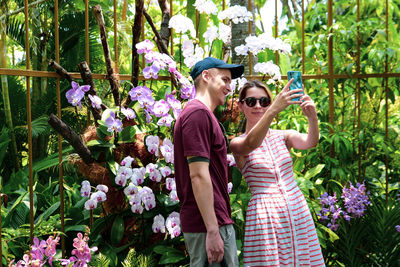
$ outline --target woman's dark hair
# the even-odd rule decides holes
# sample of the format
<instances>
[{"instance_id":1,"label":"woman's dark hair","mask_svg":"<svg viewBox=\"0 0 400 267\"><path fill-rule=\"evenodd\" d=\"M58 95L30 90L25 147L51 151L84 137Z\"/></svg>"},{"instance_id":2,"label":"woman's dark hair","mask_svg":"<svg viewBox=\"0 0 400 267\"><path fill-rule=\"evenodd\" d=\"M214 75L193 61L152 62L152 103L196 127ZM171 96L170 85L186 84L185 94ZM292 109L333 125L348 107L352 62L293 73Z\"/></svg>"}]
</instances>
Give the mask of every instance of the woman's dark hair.
<instances>
[{"instance_id":1,"label":"woman's dark hair","mask_svg":"<svg viewBox=\"0 0 400 267\"><path fill-rule=\"evenodd\" d=\"M266 92L268 96L271 100L272 102L272 94L268 87L263 83L257 80L250 80L249 82L248 80L240 90L239 93L239 102L242 102L246 96L246 93L249 88L256 87L262 89Z\"/></svg>"}]
</instances>

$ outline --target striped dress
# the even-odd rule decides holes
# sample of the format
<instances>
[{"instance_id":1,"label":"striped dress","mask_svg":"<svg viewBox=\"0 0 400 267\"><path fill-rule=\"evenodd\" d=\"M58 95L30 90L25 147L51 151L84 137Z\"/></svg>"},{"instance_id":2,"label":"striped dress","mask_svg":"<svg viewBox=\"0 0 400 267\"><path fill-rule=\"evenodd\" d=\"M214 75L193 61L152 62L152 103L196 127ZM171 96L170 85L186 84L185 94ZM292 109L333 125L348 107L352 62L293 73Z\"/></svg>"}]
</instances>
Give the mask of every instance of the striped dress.
<instances>
[{"instance_id":1,"label":"striped dress","mask_svg":"<svg viewBox=\"0 0 400 267\"><path fill-rule=\"evenodd\" d=\"M285 143L285 138L280 130L270 130L268 136L263 140L262 145L245 157L245 163L241 171L250 189L252 196L249 202L246 217L244 248L244 266L325 266L313 220L306 201L295 180L293 174L292 159Z\"/></svg>"}]
</instances>

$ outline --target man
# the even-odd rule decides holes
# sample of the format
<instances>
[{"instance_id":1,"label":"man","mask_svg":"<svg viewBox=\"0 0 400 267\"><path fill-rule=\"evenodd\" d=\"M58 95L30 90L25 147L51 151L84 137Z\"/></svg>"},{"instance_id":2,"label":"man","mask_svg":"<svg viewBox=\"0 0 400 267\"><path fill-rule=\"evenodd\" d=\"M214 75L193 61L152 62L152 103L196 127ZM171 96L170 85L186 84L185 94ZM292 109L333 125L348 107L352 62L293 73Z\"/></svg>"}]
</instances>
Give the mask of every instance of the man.
<instances>
[{"instance_id":1,"label":"man","mask_svg":"<svg viewBox=\"0 0 400 267\"><path fill-rule=\"evenodd\" d=\"M231 91L230 86L231 80L239 77L243 74L244 66L229 64L217 59L209 57L197 62L190 74L193 78L196 90L196 97L186 105L176 122L174 130L174 152L175 176L178 196L181 204L180 218L186 246L190 259L190 266L208 266L207 262L213 266L238 266L236 241L231 214L230 200L227 188L228 181L227 164L227 151L225 138L219 124L213 112L217 105L224 104L226 95Z\"/></svg>"}]
</instances>

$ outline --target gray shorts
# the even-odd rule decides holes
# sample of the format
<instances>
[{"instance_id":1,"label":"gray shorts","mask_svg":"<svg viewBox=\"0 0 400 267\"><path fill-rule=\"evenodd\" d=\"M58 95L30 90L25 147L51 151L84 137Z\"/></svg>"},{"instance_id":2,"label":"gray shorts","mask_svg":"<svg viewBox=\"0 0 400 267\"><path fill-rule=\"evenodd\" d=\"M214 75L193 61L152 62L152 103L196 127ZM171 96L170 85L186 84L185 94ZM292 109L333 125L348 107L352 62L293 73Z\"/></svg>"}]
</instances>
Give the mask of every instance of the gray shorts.
<instances>
[{"instance_id":1,"label":"gray shorts","mask_svg":"<svg viewBox=\"0 0 400 267\"><path fill-rule=\"evenodd\" d=\"M215 267L224 266L235 267L239 266L238 261L237 253L236 240L235 233L233 225L226 225L221 227L220 227L219 231L222 239L224 242L224 253L223 262L226 264L214 263L208 266L208 261L206 253L205 243L206 239L206 233L183 233L184 237L185 245L190 257L190 267L199 267L210 266Z\"/></svg>"}]
</instances>

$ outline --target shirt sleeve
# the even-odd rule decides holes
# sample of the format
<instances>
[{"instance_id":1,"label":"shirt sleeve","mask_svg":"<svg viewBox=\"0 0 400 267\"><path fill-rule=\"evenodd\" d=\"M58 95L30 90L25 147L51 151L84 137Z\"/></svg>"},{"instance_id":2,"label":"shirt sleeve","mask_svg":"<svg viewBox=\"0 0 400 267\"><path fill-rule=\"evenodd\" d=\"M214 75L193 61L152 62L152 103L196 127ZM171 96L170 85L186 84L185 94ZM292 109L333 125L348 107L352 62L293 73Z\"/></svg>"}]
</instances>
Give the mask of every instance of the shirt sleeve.
<instances>
[{"instance_id":1,"label":"shirt sleeve","mask_svg":"<svg viewBox=\"0 0 400 267\"><path fill-rule=\"evenodd\" d=\"M199 109L195 111L188 116L182 125L182 140L184 155L185 157L190 156L197 156L204 157L210 160L210 151L212 140L211 141L212 136L211 131L212 127L210 117L207 111Z\"/></svg>"}]
</instances>

